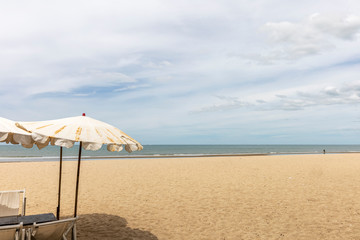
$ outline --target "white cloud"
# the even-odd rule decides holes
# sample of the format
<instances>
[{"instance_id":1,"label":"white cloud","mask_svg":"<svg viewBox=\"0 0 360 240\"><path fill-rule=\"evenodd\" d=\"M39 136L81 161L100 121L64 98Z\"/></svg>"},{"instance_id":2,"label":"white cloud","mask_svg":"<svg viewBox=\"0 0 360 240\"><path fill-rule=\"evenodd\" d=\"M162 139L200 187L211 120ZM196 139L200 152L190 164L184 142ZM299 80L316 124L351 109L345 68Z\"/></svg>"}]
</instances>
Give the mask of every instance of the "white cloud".
<instances>
[{"instance_id":1,"label":"white cloud","mask_svg":"<svg viewBox=\"0 0 360 240\"><path fill-rule=\"evenodd\" d=\"M319 14L315 14L309 17L309 22L313 27L321 32L325 33L334 37L346 40L355 40L359 36L360 30L360 17L356 15L340 16L336 15L330 16L326 16Z\"/></svg>"},{"instance_id":2,"label":"white cloud","mask_svg":"<svg viewBox=\"0 0 360 240\"><path fill-rule=\"evenodd\" d=\"M245 102L244 102L238 98L234 97L217 96L217 97L220 101L219 103L209 106L203 107L197 110L192 111L192 113L196 113L211 112L223 111L241 108L244 107L249 106L252 104Z\"/></svg>"},{"instance_id":3,"label":"white cloud","mask_svg":"<svg viewBox=\"0 0 360 240\"><path fill-rule=\"evenodd\" d=\"M147 84L140 84L138 85L131 85L126 87L118 88L117 88L113 91L118 92L130 90L135 90L141 88L146 88L151 86Z\"/></svg>"},{"instance_id":4,"label":"white cloud","mask_svg":"<svg viewBox=\"0 0 360 240\"><path fill-rule=\"evenodd\" d=\"M300 22L291 22L287 21L279 22L269 22L264 25L262 29L267 34L273 45L273 47L258 57L259 62L270 63L281 60L295 60L314 55L320 54L326 51L331 51L335 48L339 40L357 41L360 30L360 17L356 15L338 16L331 16L319 14L314 14Z\"/></svg>"},{"instance_id":5,"label":"white cloud","mask_svg":"<svg viewBox=\"0 0 360 240\"><path fill-rule=\"evenodd\" d=\"M217 99L221 101L209 106L204 106L192 112L197 113L226 111L244 108L251 109L254 111L271 111L275 110L292 111L304 110L304 109L312 107L322 107L332 105L347 105L351 104L358 105L360 104L360 81L349 84L343 84L340 86L311 87L302 87L302 89L282 90L279 92L275 92L267 98L259 99L250 98L246 96L240 97L218 96Z\"/></svg>"}]
</instances>

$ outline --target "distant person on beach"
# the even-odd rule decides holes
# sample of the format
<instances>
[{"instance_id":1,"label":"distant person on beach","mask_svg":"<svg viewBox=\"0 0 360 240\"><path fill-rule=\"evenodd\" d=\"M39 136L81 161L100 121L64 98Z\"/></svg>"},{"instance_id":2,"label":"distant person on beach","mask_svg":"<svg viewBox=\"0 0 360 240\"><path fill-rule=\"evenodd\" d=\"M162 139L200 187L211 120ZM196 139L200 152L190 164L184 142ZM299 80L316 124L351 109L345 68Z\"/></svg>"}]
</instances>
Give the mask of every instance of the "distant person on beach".
<instances>
[{"instance_id":1,"label":"distant person on beach","mask_svg":"<svg viewBox=\"0 0 360 240\"><path fill-rule=\"evenodd\" d=\"M324 148L323 150L323 154L327 153L326 152Z\"/></svg>"}]
</instances>

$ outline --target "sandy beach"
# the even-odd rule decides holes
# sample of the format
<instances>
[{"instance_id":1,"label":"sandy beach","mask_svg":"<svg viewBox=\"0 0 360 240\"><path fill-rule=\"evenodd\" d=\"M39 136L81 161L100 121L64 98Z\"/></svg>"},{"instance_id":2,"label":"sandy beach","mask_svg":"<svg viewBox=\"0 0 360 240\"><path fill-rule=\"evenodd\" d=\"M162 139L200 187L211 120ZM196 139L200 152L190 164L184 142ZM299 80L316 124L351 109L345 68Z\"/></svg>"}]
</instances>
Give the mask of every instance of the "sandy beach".
<instances>
[{"instance_id":1,"label":"sandy beach","mask_svg":"<svg viewBox=\"0 0 360 240\"><path fill-rule=\"evenodd\" d=\"M159 159L143 159L83 161L80 182L78 234L80 240L90 239L122 239L199 240L278 239L360 239L360 154L321 154L313 155L244 156ZM27 194L27 214L56 212L57 200L58 162L24 162L22 163L0 163L0 176L1 190L19 189L26 188ZM76 173L76 162L65 162L64 166L61 216L65 217L73 214L73 208Z\"/></svg>"}]
</instances>

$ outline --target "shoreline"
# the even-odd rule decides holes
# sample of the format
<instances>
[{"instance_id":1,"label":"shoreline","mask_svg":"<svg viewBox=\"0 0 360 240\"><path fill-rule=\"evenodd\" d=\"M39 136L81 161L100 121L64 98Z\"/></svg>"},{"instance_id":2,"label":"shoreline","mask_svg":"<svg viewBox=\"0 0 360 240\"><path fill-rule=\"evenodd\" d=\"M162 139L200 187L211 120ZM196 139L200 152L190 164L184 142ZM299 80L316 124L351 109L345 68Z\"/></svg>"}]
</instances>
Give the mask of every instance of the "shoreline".
<instances>
[{"instance_id":1,"label":"shoreline","mask_svg":"<svg viewBox=\"0 0 360 240\"><path fill-rule=\"evenodd\" d=\"M316 152L297 152L275 153L249 153L227 154L193 154L155 155L144 155L122 156L82 156L81 160L84 161L109 160L115 160L138 159L158 159L187 158L205 158L228 157L240 157L263 156L273 156L309 155L319 155L350 154L356 154L360 153L360 151L352 151L350 152L328 152L324 153ZM53 162L59 160L59 156L31 156L27 157L23 156L13 156L9 157L0 157L0 163L30 162ZM78 156L63 156L63 162L78 161Z\"/></svg>"}]
</instances>

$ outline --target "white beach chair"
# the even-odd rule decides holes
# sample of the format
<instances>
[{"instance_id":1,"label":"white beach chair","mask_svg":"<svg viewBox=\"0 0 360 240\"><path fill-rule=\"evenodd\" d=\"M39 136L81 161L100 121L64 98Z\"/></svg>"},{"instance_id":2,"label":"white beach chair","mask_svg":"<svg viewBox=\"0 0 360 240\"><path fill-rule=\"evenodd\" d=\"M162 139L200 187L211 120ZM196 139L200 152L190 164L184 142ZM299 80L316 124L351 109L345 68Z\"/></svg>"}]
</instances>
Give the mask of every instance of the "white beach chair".
<instances>
[{"instance_id":1,"label":"white beach chair","mask_svg":"<svg viewBox=\"0 0 360 240\"><path fill-rule=\"evenodd\" d=\"M75 224L77 218L71 218L67 219L59 220L56 221L44 223L34 223L32 227L27 230L27 239L36 240L67 240L66 236L69 232L70 230L74 228ZM76 238L72 240L76 240Z\"/></svg>"},{"instance_id":2,"label":"white beach chair","mask_svg":"<svg viewBox=\"0 0 360 240\"><path fill-rule=\"evenodd\" d=\"M26 203L25 189L21 190L3 191L0 191L0 217L5 216L15 216L20 215L24 216L25 215ZM20 204L21 203L21 211L19 214ZM22 193L22 199L20 196Z\"/></svg>"},{"instance_id":3,"label":"white beach chair","mask_svg":"<svg viewBox=\"0 0 360 240\"><path fill-rule=\"evenodd\" d=\"M0 226L0 239L3 240L24 240L25 238L25 234L20 234L23 232L24 232L22 228L22 223L16 225Z\"/></svg>"}]
</instances>

